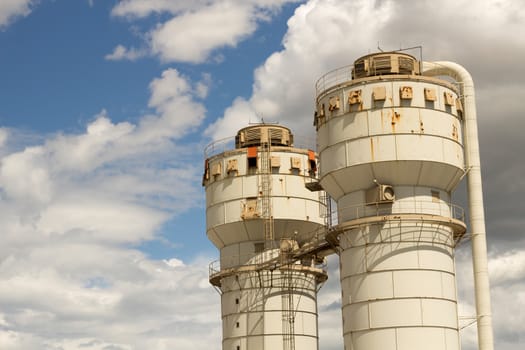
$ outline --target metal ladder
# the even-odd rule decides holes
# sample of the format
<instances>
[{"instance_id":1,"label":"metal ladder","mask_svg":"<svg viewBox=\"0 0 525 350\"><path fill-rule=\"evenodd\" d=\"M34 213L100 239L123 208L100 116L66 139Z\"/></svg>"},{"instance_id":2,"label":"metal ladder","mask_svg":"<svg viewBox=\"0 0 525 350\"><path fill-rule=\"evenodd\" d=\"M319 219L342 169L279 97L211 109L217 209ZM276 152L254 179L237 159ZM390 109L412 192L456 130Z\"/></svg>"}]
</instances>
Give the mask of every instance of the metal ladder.
<instances>
[{"instance_id":1,"label":"metal ladder","mask_svg":"<svg viewBox=\"0 0 525 350\"><path fill-rule=\"evenodd\" d=\"M259 179L259 193L261 200L261 217L263 220L263 226L265 242L265 248L269 249L273 248L274 236L274 228L271 204L272 181L271 176L271 168L270 159L271 149L270 142L261 142L260 151L260 162Z\"/></svg>"},{"instance_id":2,"label":"metal ladder","mask_svg":"<svg viewBox=\"0 0 525 350\"><path fill-rule=\"evenodd\" d=\"M282 316L283 346L283 350L295 350L295 316L294 307L295 309L294 300L294 288L293 271L291 268L290 263L289 261L287 266L291 269L281 270L282 280Z\"/></svg>"},{"instance_id":3,"label":"metal ladder","mask_svg":"<svg viewBox=\"0 0 525 350\"><path fill-rule=\"evenodd\" d=\"M262 138L260 146L260 164L258 182L259 192L261 203L261 217L263 221L263 225L265 244L265 250L276 248L275 241L274 226L271 199L272 192L271 149L271 137L269 129L267 139ZM295 350L295 335L294 324L295 320L294 303L293 273L291 269L286 268L280 271L282 294L282 321L283 343L283 350ZM289 266L291 262L286 257L281 266L285 264Z\"/></svg>"}]
</instances>

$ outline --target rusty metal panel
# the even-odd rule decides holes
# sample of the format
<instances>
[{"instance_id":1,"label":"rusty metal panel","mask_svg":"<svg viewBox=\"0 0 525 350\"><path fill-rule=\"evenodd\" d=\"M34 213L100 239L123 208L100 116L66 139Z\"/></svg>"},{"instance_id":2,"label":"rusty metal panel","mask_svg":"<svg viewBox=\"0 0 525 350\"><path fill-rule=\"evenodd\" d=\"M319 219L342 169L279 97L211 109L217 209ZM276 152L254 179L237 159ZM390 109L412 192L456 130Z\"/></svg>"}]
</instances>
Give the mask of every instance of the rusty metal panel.
<instances>
[{"instance_id":1,"label":"rusty metal panel","mask_svg":"<svg viewBox=\"0 0 525 350\"><path fill-rule=\"evenodd\" d=\"M434 88L424 88L424 92L425 100L428 101L436 101L437 97L436 96L436 92Z\"/></svg>"},{"instance_id":2,"label":"rusty metal panel","mask_svg":"<svg viewBox=\"0 0 525 350\"><path fill-rule=\"evenodd\" d=\"M386 90L385 86L375 86L374 88L373 86L372 96L374 101L386 100Z\"/></svg>"},{"instance_id":3,"label":"rusty metal panel","mask_svg":"<svg viewBox=\"0 0 525 350\"><path fill-rule=\"evenodd\" d=\"M362 93L361 89L356 89L358 90L352 90L348 95L348 102L350 105L361 104L362 102Z\"/></svg>"},{"instance_id":4,"label":"rusty metal panel","mask_svg":"<svg viewBox=\"0 0 525 350\"><path fill-rule=\"evenodd\" d=\"M400 98L403 99L412 99L413 95L413 88L410 86L404 86L400 87Z\"/></svg>"},{"instance_id":5,"label":"rusty metal panel","mask_svg":"<svg viewBox=\"0 0 525 350\"><path fill-rule=\"evenodd\" d=\"M332 112L340 109L340 97L338 96L333 96L329 98L329 105L328 109Z\"/></svg>"},{"instance_id":6,"label":"rusty metal panel","mask_svg":"<svg viewBox=\"0 0 525 350\"><path fill-rule=\"evenodd\" d=\"M251 147L247 148L247 158L256 158L257 156L257 147L253 146L255 147Z\"/></svg>"}]
</instances>

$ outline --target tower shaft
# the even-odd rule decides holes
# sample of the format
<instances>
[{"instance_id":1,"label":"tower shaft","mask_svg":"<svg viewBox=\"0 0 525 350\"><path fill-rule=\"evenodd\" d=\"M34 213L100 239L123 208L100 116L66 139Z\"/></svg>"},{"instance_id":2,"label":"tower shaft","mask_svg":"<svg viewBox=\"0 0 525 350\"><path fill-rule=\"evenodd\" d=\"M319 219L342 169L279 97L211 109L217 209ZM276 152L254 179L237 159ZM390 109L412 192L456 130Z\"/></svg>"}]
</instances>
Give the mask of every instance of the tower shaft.
<instances>
[{"instance_id":1,"label":"tower shaft","mask_svg":"<svg viewBox=\"0 0 525 350\"><path fill-rule=\"evenodd\" d=\"M220 148L221 152L206 154L203 184L206 188L207 212L207 236L220 251L220 261L212 264L210 279L221 295L224 350L271 350L275 349L292 350L299 349L318 350L317 313L317 291L328 276L314 253L302 254L299 259L294 253L317 237L325 229L324 216L325 206L320 192L312 192L305 188L305 181L316 179L317 160L313 151L293 147L293 137L289 129L276 125L260 124L241 129L235 139L235 148L222 147L216 144L209 145L208 150Z\"/></svg>"},{"instance_id":2,"label":"tower shaft","mask_svg":"<svg viewBox=\"0 0 525 350\"><path fill-rule=\"evenodd\" d=\"M412 56L396 52L372 54L358 59L353 66L334 71L321 78L317 85L317 107L315 123L317 130L321 167L320 184L337 203L338 225L333 233L340 246L343 328L345 348L354 350L417 350L422 349L451 350L460 348L454 258L455 247L466 230L462 210L452 203L452 193L465 173L463 138L464 112L458 89L447 81L421 75L419 62Z\"/></svg>"}]
</instances>

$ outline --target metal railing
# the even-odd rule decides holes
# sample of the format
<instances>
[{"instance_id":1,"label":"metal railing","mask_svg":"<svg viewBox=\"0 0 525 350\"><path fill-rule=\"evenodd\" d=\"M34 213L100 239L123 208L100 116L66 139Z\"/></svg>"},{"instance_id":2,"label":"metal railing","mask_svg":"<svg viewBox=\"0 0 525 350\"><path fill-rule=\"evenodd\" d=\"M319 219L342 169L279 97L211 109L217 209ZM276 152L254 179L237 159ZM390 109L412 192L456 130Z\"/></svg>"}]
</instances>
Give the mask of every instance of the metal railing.
<instances>
[{"instance_id":1,"label":"metal railing","mask_svg":"<svg viewBox=\"0 0 525 350\"><path fill-rule=\"evenodd\" d=\"M235 136L232 136L225 138L214 141L207 145L204 150L204 159L207 159L218 154L222 153L226 151L234 150L236 147L235 140ZM316 143L315 138L311 138L306 136L294 136L294 141L293 148L316 150Z\"/></svg>"},{"instance_id":2,"label":"metal railing","mask_svg":"<svg viewBox=\"0 0 525 350\"><path fill-rule=\"evenodd\" d=\"M352 73L354 68L354 64L340 67L328 72L319 78L316 82L315 87L316 93L316 97L330 89L335 87L341 84L347 83L353 79ZM463 90L461 88L462 82L458 82L452 79L447 79L447 77L439 76L442 78L458 91L458 93ZM458 97L462 97L462 95L458 95Z\"/></svg>"},{"instance_id":3,"label":"metal railing","mask_svg":"<svg viewBox=\"0 0 525 350\"><path fill-rule=\"evenodd\" d=\"M213 156L224 152L228 150L232 150L235 149L235 139L234 135L229 137L225 138L214 141L206 146L204 150L204 158L207 159Z\"/></svg>"},{"instance_id":4,"label":"metal railing","mask_svg":"<svg viewBox=\"0 0 525 350\"><path fill-rule=\"evenodd\" d=\"M332 226L337 226L342 218L354 220L368 217L401 214L424 214L440 216L455 219L464 222L465 218L464 210L461 206L450 203L442 202L438 203L430 201L415 201L384 203L377 204L375 203L363 203L334 209L329 213Z\"/></svg>"},{"instance_id":5,"label":"metal railing","mask_svg":"<svg viewBox=\"0 0 525 350\"><path fill-rule=\"evenodd\" d=\"M211 262L209 266L209 277L213 276L227 269L232 269L254 267L254 271L258 267L271 266L276 268L281 265L280 252L278 249L273 249L262 252L242 255L234 255ZM327 266L326 260L320 263L312 258L311 263L308 267L314 267L322 270L326 270ZM293 264L306 266L300 258L297 258ZM225 264L221 263L222 260Z\"/></svg>"},{"instance_id":6,"label":"metal railing","mask_svg":"<svg viewBox=\"0 0 525 350\"><path fill-rule=\"evenodd\" d=\"M352 80L352 75L353 65L348 65L333 70L327 73L317 80L315 85L316 93L316 98L323 92L330 88L335 86Z\"/></svg>"}]
</instances>

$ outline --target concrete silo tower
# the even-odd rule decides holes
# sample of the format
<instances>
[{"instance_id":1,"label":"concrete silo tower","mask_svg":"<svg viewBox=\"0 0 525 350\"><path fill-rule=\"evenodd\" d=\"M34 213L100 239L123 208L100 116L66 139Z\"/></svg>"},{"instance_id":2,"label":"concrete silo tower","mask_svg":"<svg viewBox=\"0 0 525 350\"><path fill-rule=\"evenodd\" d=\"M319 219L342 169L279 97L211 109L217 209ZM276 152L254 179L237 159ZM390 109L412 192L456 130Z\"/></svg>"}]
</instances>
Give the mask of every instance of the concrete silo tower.
<instances>
[{"instance_id":1,"label":"concrete silo tower","mask_svg":"<svg viewBox=\"0 0 525 350\"><path fill-rule=\"evenodd\" d=\"M318 349L317 312L317 291L328 276L320 263L321 259L307 249L324 233L326 208L321 193L308 191L304 185L317 177L317 155L311 150L293 147L293 136L289 129L278 125L258 124L240 130L235 138L235 145L227 140L214 143L207 148L203 184L206 190L206 200L207 236L220 251L220 261L211 265L210 282L219 290L221 297L224 350ZM295 254L301 250L300 258Z\"/></svg>"},{"instance_id":2,"label":"concrete silo tower","mask_svg":"<svg viewBox=\"0 0 525 350\"><path fill-rule=\"evenodd\" d=\"M397 52L372 54L358 59L352 67L345 67L326 74L317 83L315 126L317 130L320 164L320 185L337 203L337 227L332 238L339 243L344 344L347 350L453 350L460 349L454 256L455 247L466 231L462 210L451 203L451 194L468 169L469 185L469 202L481 194L477 151L477 136L471 131L477 127L469 122L473 106L473 90L465 72L456 65L446 63L425 65L428 74L421 74L422 66L413 56ZM486 253L482 204L478 200L470 207L476 286L487 290L478 294L478 327L480 335L480 349L492 349L491 345L490 304L486 271ZM439 78L442 74L456 79L455 83Z\"/></svg>"}]
</instances>

